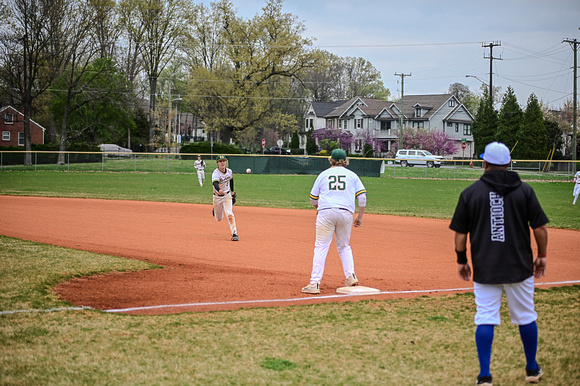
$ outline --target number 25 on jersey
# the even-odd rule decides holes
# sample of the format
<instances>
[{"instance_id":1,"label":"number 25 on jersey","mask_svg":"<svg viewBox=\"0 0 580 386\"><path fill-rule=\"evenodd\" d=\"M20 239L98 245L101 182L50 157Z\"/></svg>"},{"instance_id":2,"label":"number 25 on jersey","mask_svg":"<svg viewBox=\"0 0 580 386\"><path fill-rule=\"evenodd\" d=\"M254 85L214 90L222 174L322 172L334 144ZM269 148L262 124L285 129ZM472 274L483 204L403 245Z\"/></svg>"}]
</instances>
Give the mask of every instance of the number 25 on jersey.
<instances>
[{"instance_id":1,"label":"number 25 on jersey","mask_svg":"<svg viewBox=\"0 0 580 386\"><path fill-rule=\"evenodd\" d=\"M342 175L334 176L336 175L332 175L328 177L329 181L329 189L330 191L337 190L342 191L346 189L346 175Z\"/></svg>"}]
</instances>

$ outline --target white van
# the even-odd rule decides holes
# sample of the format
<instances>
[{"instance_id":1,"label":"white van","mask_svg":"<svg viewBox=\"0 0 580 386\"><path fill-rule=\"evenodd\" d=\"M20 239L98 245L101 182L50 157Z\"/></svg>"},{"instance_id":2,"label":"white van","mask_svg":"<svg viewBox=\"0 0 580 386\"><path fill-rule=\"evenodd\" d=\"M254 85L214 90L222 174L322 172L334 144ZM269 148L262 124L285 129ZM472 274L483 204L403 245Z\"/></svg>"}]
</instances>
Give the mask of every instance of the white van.
<instances>
[{"instance_id":1,"label":"white van","mask_svg":"<svg viewBox=\"0 0 580 386\"><path fill-rule=\"evenodd\" d=\"M104 152L106 157L129 157L133 153L131 149L124 148L115 144L100 144L98 146L102 152Z\"/></svg>"},{"instance_id":2,"label":"white van","mask_svg":"<svg viewBox=\"0 0 580 386\"><path fill-rule=\"evenodd\" d=\"M435 167L439 167L444 164L443 157L434 155L428 151L424 150L416 150L407 149L403 150L398 150L396 156L395 162L400 164L403 167L411 167L415 165L425 165L430 168Z\"/></svg>"}]
</instances>

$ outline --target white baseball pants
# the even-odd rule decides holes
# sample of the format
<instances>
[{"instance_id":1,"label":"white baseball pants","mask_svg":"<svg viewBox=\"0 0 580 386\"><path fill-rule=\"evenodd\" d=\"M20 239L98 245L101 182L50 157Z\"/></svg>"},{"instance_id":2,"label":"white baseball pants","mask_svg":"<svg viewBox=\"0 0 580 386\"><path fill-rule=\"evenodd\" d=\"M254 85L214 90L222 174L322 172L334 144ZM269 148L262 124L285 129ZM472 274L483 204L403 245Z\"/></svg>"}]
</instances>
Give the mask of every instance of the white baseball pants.
<instances>
[{"instance_id":1,"label":"white baseball pants","mask_svg":"<svg viewBox=\"0 0 580 386\"><path fill-rule=\"evenodd\" d=\"M493 285L487 284L474 283L475 302L477 307L475 318L475 325L500 325L500 310L503 292L505 291L512 324L518 325L527 325L537 320L537 314L534 308L534 276L518 283Z\"/></svg>"},{"instance_id":2,"label":"white baseball pants","mask_svg":"<svg viewBox=\"0 0 580 386\"><path fill-rule=\"evenodd\" d=\"M217 221L221 221L225 217L227 218L230 229L232 235L237 234L237 230L235 218L233 211L233 207L231 194L229 191L226 195L222 196L216 195L214 193L213 199L214 217Z\"/></svg>"},{"instance_id":3,"label":"white baseball pants","mask_svg":"<svg viewBox=\"0 0 580 386\"><path fill-rule=\"evenodd\" d=\"M316 237L311 278L310 283L320 283L323 276L326 258L334 235L336 235L335 240L338 253L342 263L345 278L354 272L354 263L352 251L350 245L350 240L353 223L353 214L347 210L333 209L324 209L317 212L316 229Z\"/></svg>"},{"instance_id":4,"label":"white baseball pants","mask_svg":"<svg viewBox=\"0 0 580 386\"><path fill-rule=\"evenodd\" d=\"M197 170L198 181L199 181L200 186L203 186L204 184L205 178L205 174L204 170Z\"/></svg>"}]
</instances>

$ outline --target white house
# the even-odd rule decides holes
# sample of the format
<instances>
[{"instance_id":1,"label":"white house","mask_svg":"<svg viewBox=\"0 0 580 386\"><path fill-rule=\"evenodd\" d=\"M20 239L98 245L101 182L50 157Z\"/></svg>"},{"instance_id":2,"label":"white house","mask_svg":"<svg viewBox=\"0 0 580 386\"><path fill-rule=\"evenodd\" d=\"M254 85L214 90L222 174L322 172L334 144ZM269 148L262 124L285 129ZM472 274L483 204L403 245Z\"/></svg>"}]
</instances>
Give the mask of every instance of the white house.
<instances>
[{"instance_id":1,"label":"white house","mask_svg":"<svg viewBox=\"0 0 580 386\"><path fill-rule=\"evenodd\" d=\"M432 131L442 131L458 143L457 150L454 156L471 155L474 150L471 129L474 118L464 105L452 94L438 94L434 95L407 95L397 102L393 102L376 99L355 97L347 101L327 102L312 102L309 106L304 115L306 130L312 129L317 130L328 128L339 128L353 134L356 138L361 135L362 131L369 130L370 134L384 142L387 151L391 150L392 145L398 143L401 115L402 110L404 127L423 128ZM350 153L362 152L360 144L353 144ZM467 144L464 152L460 146L461 141Z\"/></svg>"}]
</instances>

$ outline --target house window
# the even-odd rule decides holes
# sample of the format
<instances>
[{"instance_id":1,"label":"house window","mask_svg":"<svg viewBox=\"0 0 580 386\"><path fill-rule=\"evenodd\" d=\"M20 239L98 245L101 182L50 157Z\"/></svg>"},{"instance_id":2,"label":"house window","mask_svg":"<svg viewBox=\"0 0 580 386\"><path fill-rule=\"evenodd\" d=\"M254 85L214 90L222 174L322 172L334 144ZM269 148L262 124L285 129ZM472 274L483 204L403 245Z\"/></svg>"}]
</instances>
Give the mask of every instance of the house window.
<instances>
[{"instance_id":1,"label":"house window","mask_svg":"<svg viewBox=\"0 0 580 386\"><path fill-rule=\"evenodd\" d=\"M417 121L413 122L413 127L420 128L424 128L424 121Z\"/></svg>"},{"instance_id":2,"label":"house window","mask_svg":"<svg viewBox=\"0 0 580 386\"><path fill-rule=\"evenodd\" d=\"M453 99L449 100L449 107L455 107L455 101L456 100Z\"/></svg>"},{"instance_id":3,"label":"house window","mask_svg":"<svg viewBox=\"0 0 580 386\"><path fill-rule=\"evenodd\" d=\"M363 128L362 127L362 123L363 119L361 118L362 119L357 119L355 120L356 124L356 128L359 129Z\"/></svg>"},{"instance_id":4,"label":"house window","mask_svg":"<svg viewBox=\"0 0 580 386\"><path fill-rule=\"evenodd\" d=\"M420 117L423 115L421 114L422 112L421 108L416 108L415 111L415 115L416 117Z\"/></svg>"},{"instance_id":5,"label":"house window","mask_svg":"<svg viewBox=\"0 0 580 386\"><path fill-rule=\"evenodd\" d=\"M447 127L453 127L453 123L451 122L447 122Z\"/></svg>"},{"instance_id":6,"label":"house window","mask_svg":"<svg viewBox=\"0 0 580 386\"><path fill-rule=\"evenodd\" d=\"M18 140L18 145L20 146L24 146L25 142L24 144L24 132L19 132L18 135L19 133Z\"/></svg>"},{"instance_id":7,"label":"house window","mask_svg":"<svg viewBox=\"0 0 580 386\"><path fill-rule=\"evenodd\" d=\"M380 121L380 130L383 131L390 131L391 129L391 121Z\"/></svg>"},{"instance_id":8,"label":"house window","mask_svg":"<svg viewBox=\"0 0 580 386\"><path fill-rule=\"evenodd\" d=\"M314 119L312 118L308 118L310 119L306 119L305 127L308 128L313 128L313 123Z\"/></svg>"},{"instance_id":9,"label":"house window","mask_svg":"<svg viewBox=\"0 0 580 386\"><path fill-rule=\"evenodd\" d=\"M12 124L14 122L14 118L12 113L6 113L5 116L4 121L5 119L5 123L10 124Z\"/></svg>"},{"instance_id":10,"label":"house window","mask_svg":"<svg viewBox=\"0 0 580 386\"><path fill-rule=\"evenodd\" d=\"M2 136L2 140L5 141L10 141L10 131L3 131Z\"/></svg>"},{"instance_id":11,"label":"house window","mask_svg":"<svg viewBox=\"0 0 580 386\"><path fill-rule=\"evenodd\" d=\"M459 123L455 123L455 132L459 132Z\"/></svg>"},{"instance_id":12,"label":"house window","mask_svg":"<svg viewBox=\"0 0 580 386\"><path fill-rule=\"evenodd\" d=\"M471 135L471 125L469 124L464 124L463 134L466 135Z\"/></svg>"}]
</instances>

